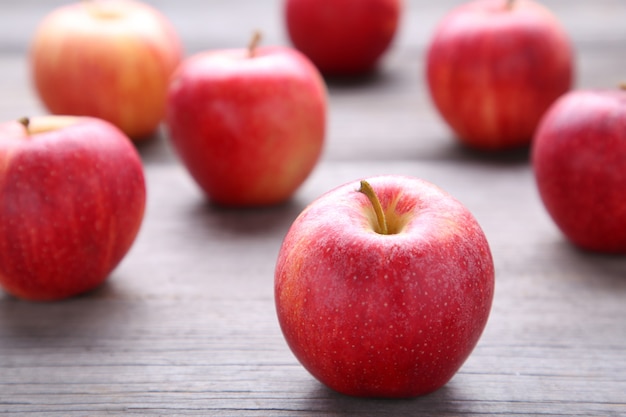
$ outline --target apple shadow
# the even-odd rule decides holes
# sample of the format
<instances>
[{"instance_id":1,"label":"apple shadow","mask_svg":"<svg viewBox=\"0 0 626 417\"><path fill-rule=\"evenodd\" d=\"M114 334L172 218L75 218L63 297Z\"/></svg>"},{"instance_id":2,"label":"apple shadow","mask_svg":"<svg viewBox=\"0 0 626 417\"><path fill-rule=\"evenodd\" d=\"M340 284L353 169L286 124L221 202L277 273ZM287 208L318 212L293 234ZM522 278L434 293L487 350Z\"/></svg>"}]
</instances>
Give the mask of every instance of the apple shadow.
<instances>
[{"instance_id":1,"label":"apple shadow","mask_svg":"<svg viewBox=\"0 0 626 417\"><path fill-rule=\"evenodd\" d=\"M82 337L91 338L98 334L93 332L93 328L104 329L112 327L106 323L118 323L128 322L127 318L121 319L115 316L124 315L123 309L111 309L110 304L97 301L103 297L98 294L106 293L108 285L106 281L100 287L82 294L62 300L46 302L22 300L5 293L0 293L0 338L7 341L12 340L18 340L22 343L32 344L35 348L41 344L60 343L64 341Z\"/></svg>"},{"instance_id":2,"label":"apple shadow","mask_svg":"<svg viewBox=\"0 0 626 417\"><path fill-rule=\"evenodd\" d=\"M454 140L448 142L447 148L443 148L449 159L467 162L477 162L482 164L495 165L525 165L530 163L530 146L523 146L510 149L495 151L491 151L476 149L460 143L458 139L454 138Z\"/></svg>"},{"instance_id":3,"label":"apple shadow","mask_svg":"<svg viewBox=\"0 0 626 417\"><path fill-rule=\"evenodd\" d=\"M456 393L452 381L433 393L408 399L381 399L352 397L336 392L316 381L316 385L306 397L304 408L310 410L321 413L326 413L338 416L356 416L383 415L398 416L421 415L457 415L461 411L455 406L458 402Z\"/></svg>"},{"instance_id":4,"label":"apple shadow","mask_svg":"<svg viewBox=\"0 0 626 417\"><path fill-rule=\"evenodd\" d=\"M152 164L157 163L178 163L178 159L170 145L165 129L162 125L152 135L133 141L133 143L143 162Z\"/></svg>"},{"instance_id":5,"label":"apple shadow","mask_svg":"<svg viewBox=\"0 0 626 417\"><path fill-rule=\"evenodd\" d=\"M559 243L560 249L567 257L566 261L574 265L574 268L589 274L590 278L589 285L600 286L611 291L617 291L626 294L626 257L622 254L614 254L595 252L583 249L568 241L563 237Z\"/></svg>"},{"instance_id":6,"label":"apple shadow","mask_svg":"<svg viewBox=\"0 0 626 417\"><path fill-rule=\"evenodd\" d=\"M188 218L192 219L192 223L207 230L213 229L230 234L247 235L262 235L280 233L285 233L298 215L306 205L295 197L279 205L264 207L254 207L246 208L222 206L206 199L199 199L195 204L189 206Z\"/></svg>"},{"instance_id":7,"label":"apple shadow","mask_svg":"<svg viewBox=\"0 0 626 417\"><path fill-rule=\"evenodd\" d=\"M357 90L365 88L369 86L376 86L385 85L393 82L397 82L397 77L390 73L391 70L377 67L369 71L361 74L349 75L323 75L324 80L330 92L334 90Z\"/></svg>"},{"instance_id":8,"label":"apple shadow","mask_svg":"<svg viewBox=\"0 0 626 417\"><path fill-rule=\"evenodd\" d=\"M361 88L364 86L379 83L384 80L384 76L380 71L376 70L364 74L354 75L347 75L343 76L339 75L325 75L324 80L329 88Z\"/></svg>"}]
</instances>

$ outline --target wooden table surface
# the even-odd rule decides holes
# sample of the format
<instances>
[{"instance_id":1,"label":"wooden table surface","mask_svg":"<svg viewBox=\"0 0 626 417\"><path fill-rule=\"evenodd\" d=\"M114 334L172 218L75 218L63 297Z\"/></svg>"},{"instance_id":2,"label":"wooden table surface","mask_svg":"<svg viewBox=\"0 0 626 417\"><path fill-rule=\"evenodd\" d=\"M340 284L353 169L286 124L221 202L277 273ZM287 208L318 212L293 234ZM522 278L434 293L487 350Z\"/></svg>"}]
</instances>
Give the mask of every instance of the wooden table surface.
<instances>
[{"instance_id":1,"label":"wooden table surface","mask_svg":"<svg viewBox=\"0 0 626 417\"><path fill-rule=\"evenodd\" d=\"M548 217L538 197L526 151L488 156L461 149L432 107L423 80L424 48L436 23L457 1L408 0L399 35L377 75L358 82L329 82L330 108L326 149L320 164L289 204L265 210L225 210L209 205L172 152L163 129L152 141L138 146L145 164L149 197L144 224L131 251L102 287L86 295L57 303L28 303L0 293L0 415L49 416L138 415L269 416L342 416L575 415L626 416L626 258L583 253L567 243ZM453 194L475 214L490 241L496 267L496 291L489 323L475 351L447 386L428 396L402 401L357 399L333 393L311 377L290 353L278 326L273 301L273 270L281 240L297 214L318 195L344 182L381 173L403 173L428 179ZM287 44L279 0L151 0L169 16L181 34L188 55L203 49L245 45L253 29L262 29L266 43ZM545 0L570 33L577 51L577 88L611 88L626 79L626 3L622 0ZM0 12L0 121L44 112L29 82L26 49L38 20L62 0L1 1Z\"/></svg>"}]
</instances>

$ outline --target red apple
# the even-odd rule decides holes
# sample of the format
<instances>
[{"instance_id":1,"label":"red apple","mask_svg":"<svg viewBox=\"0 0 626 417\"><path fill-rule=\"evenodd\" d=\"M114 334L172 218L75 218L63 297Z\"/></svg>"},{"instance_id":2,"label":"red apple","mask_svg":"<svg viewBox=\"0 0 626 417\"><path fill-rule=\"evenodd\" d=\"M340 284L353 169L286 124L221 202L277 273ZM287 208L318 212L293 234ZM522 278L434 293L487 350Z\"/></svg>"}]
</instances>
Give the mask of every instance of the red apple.
<instances>
[{"instance_id":1,"label":"red apple","mask_svg":"<svg viewBox=\"0 0 626 417\"><path fill-rule=\"evenodd\" d=\"M17 297L30 300L57 300L83 293L101 284L130 249L143 218L146 194L142 164L138 154L131 142L119 129L107 122L88 117L47 116L32 119L27 127L17 121L0 124L0 285L9 293Z\"/></svg>"},{"instance_id":2,"label":"red apple","mask_svg":"<svg viewBox=\"0 0 626 417\"><path fill-rule=\"evenodd\" d=\"M450 12L438 25L427 51L427 82L433 101L441 115L462 143L480 150L500 150L528 146L541 116L556 99L571 88L573 73L573 52L568 36L554 15L543 6L531 0L476 0L460 6Z\"/></svg>"},{"instance_id":3,"label":"red apple","mask_svg":"<svg viewBox=\"0 0 626 417\"><path fill-rule=\"evenodd\" d=\"M285 0L285 17L288 34L294 46L310 58L313 62L325 75L355 75L365 73L374 69L384 53L389 48L397 30L402 10L402 0Z\"/></svg>"},{"instance_id":4,"label":"red apple","mask_svg":"<svg viewBox=\"0 0 626 417\"><path fill-rule=\"evenodd\" d=\"M86 115L104 119L116 125L134 140L148 137L156 130L164 116L166 92L170 76L182 59L182 48L176 32L165 16L148 5L130 0L87 0L61 7L50 13L40 24L34 36L30 53L30 63L35 87L44 104L54 114Z\"/></svg>"},{"instance_id":5,"label":"red apple","mask_svg":"<svg viewBox=\"0 0 626 417\"><path fill-rule=\"evenodd\" d=\"M486 237L472 214L458 201L438 187L416 178L396 176L380 176L365 181L348 183L327 193L309 205L292 224L280 249L275 272L275 301L279 322L286 341L297 358L312 375L331 388L347 395L373 397L411 397L432 392L448 382L472 352L487 322L494 292L494 265Z\"/></svg>"},{"instance_id":6,"label":"red apple","mask_svg":"<svg viewBox=\"0 0 626 417\"><path fill-rule=\"evenodd\" d=\"M326 87L319 73L306 57L291 48L279 47L258 47L247 48L201 52L187 59L175 73L169 90L166 121L174 147L194 179L214 203L226 206L264 206L277 204L289 199L314 168L321 153L324 141L326 117Z\"/></svg>"},{"instance_id":7,"label":"red apple","mask_svg":"<svg viewBox=\"0 0 626 417\"><path fill-rule=\"evenodd\" d=\"M572 243L591 251L626 254L626 91L592 91L583 90L571 92L559 99L549 110L540 123L532 147L532 162L538 190L548 212L559 228Z\"/></svg>"}]
</instances>

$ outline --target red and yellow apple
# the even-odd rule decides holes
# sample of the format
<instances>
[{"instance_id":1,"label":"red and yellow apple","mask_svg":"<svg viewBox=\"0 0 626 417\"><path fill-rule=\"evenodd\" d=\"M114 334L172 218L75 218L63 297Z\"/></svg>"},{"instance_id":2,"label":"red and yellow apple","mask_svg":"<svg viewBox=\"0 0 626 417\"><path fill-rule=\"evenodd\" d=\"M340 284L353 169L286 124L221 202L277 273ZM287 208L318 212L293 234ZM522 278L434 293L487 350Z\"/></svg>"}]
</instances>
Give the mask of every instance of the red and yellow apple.
<instances>
[{"instance_id":1,"label":"red and yellow apple","mask_svg":"<svg viewBox=\"0 0 626 417\"><path fill-rule=\"evenodd\" d=\"M345 184L325 194L310 204L294 221L284 240L278 256L275 272L275 301L279 322L286 341L298 360L317 379L336 391L353 396L398 398L422 395L438 389L450 380L473 350L488 320L494 291L494 266L487 239L473 215L457 200L433 184L415 178L389 175Z\"/></svg>"},{"instance_id":2,"label":"red and yellow apple","mask_svg":"<svg viewBox=\"0 0 626 417\"><path fill-rule=\"evenodd\" d=\"M155 132L164 117L166 92L170 77L182 58L182 47L175 29L163 14L149 5L132 0L89 0L56 8L40 23L33 38L30 53L30 65L35 88L46 107L54 114L91 116L104 119L116 125L132 139L138 140L148 137Z\"/></svg>"},{"instance_id":3,"label":"red and yellow apple","mask_svg":"<svg viewBox=\"0 0 626 417\"><path fill-rule=\"evenodd\" d=\"M372 71L377 65L385 52L389 49L397 31L402 12L403 0L285 0L285 9L284 13L288 34L294 46L310 58L320 71L326 75L358 75Z\"/></svg>"},{"instance_id":4,"label":"red and yellow apple","mask_svg":"<svg viewBox=\"0 0 626 417\"><path fill-rule=\"evenodd\" d=\"M128 137L110 123L90 117L44 116L21 122L16 121L0 124L0 285L9 293L19 298L39 301L64 299L90 290L101 284L124 257L134 241L143 218L146 194L143 167L137 151Z\"/></svg>"},{"instance_id":5,"label":"red and yellow apple","mask_svg":"<svg viewBox=\"0 0 626 417\"><path fill-rule=\"evenodd\" d=\"M188 58L174 74L168 96L166 122L173 146L194 179L212 202L225 206L267 206L284 202L292 196L314 168L322 151L325 133L327 102L326 86L318 71L305 56L292 48L280 47L258 47L252 44L250 48L205 51Z\"/></svg>"},{"instance_id":6,"label":"red and yellow apple","mask_svg":"<svg viewBox=\"0 0 626 417\"><path fill-rule=\"evenodd\" d=\"M541 121L532 145L532 163L539 192L547 211L566 238L583 249L600 252L626 254L626 90L581 90L567 93L552 106Z\"/></svg>"},{"instance_id":7,"label":"red and yellow apple","mask_svg":"<svg viewBox=\"0 0 626 417\"><path fill-rule=\"evenodd\" d=\"M432 99L440 114L463 144L482 150L495 151L528 146L542 115L556 99L571 88L574 69L573 49L567 34L557 19L548 9L532 0L474 0L452 10L438 25L428 48L426 60L426 78Z\"/></svg>"}]
</instances>

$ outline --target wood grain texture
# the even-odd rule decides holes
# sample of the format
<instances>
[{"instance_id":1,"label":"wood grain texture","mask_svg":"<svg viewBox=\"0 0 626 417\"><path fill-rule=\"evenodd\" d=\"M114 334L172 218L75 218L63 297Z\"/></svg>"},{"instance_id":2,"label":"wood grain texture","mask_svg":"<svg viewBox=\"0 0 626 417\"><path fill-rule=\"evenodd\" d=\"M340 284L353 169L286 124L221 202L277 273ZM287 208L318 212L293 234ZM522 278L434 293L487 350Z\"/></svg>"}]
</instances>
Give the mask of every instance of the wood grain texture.
<instances>
[{"instance_id":1,"label":"wood grain texture","mask_svg":"<svg viewBox=\"0 0 626 417\"><path fill-rule=\"evenodd\" d=\"M423 49L430 30L447 9L458 2L407 1L408 12L401 35L378 74L358 82L329 82L331 112L327 143L322 162L289 204L265 210L225 210L209 205L170 149L165 129L151 141L138 146L146 167L148 202L145 222L130 253L102 287L83 296L57 303L26 303L0 293L0 416L98 416L102 415L157 416L532 416L626 416L626 257L587 254L569 245L550 220L540 202L525 152L490 157L459 148L430 105L421 75ZM275 315L273 295L273 267L283 237L298 213L317 196L346 181L387 173L413 175L431 181L454 195L474 213L490 241L496 267L496 291L491 317L477 348L453 380L434 394L412 400L394 401L355 399L334 393L317 382L299 365L284 342ZM610 87L623 78L626 4L621 0L578 1L554 0L544 2L559 13L577 45L579 87ZM233 46L245 41L250 26L268 30L268 41L286 43L280 24L279 1L235 0L161 2L152 2L169 13L178 26L190 53L203 47ZM29 84L25 45L34 24L56 1L25 0L4 8L0 16L0 115L3 120L44 112ZM211 13L197 12L210 7Z\"/></svg>"}]
</instances>

